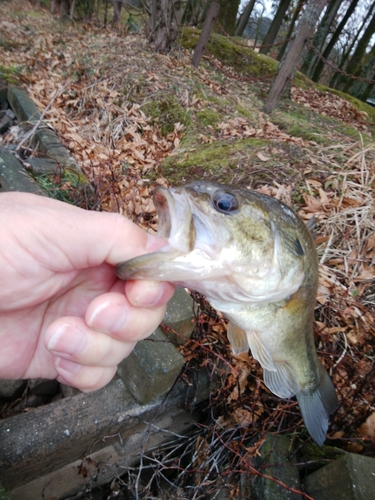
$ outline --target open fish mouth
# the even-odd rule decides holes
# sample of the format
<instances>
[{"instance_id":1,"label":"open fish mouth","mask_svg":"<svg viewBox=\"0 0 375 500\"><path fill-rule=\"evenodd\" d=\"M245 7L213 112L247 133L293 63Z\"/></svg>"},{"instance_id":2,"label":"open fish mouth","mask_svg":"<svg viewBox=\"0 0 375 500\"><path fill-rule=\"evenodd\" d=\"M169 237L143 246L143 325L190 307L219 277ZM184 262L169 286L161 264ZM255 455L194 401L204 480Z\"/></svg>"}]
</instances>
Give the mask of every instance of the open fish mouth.
<instances>
[{"instance_id":1,"label":"open fish mouth","mask_svg":"<svg viewBox=\"0 0 375 500\"><path fill-rule=\"evenodd\" d=\"M168 239L170 246L181 251L181 253L187 253L193 250L195 245L196 235L192 212L188 197L186 191L177 189L169 190L163 187L158 187L153 190L153 201L158 214L159 221L158 232L158 236Z\"/></svg>"},{"instance_id":2,"label":"open fish mouth","mask_svg":"<svg viewBox=\"0 0 375 500\"><path fill-rule=\"evenodd\" d=\"M184 258L194 250L196 239L196 232L189 198L186 191L178 188L169 190L163 187L156 187L152 194L155 207L157 211L159 220L158 236L168 239L168 244L155 252L143 255L119 264L116 268L116 275L122 279L145 279L168 280L185 279L190 272L186 269L186 262Z\"/></svg>"}]
</instances>

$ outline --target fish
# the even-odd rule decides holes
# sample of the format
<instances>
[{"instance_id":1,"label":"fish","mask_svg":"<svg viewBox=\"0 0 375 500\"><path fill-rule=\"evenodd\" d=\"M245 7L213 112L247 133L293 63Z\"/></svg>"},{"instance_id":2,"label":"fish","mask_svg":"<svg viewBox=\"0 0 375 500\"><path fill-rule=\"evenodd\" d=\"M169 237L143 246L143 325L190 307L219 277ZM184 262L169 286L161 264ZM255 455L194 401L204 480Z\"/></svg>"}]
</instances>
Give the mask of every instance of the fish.
<instances>
[{"instance_id":1,"label":"fish","mask_svg":"<svg viewBox=\"0 0 375 500\"><path fill-rule=\"evenodd\" d=\"M313 322L318 282L318 262L316 249L311 233L299 216L287 205L262 193L227 185L197 180L181 187L172 188L158 187L153 191L153 199L159 218L158 235L167 239L168 244L155 252L139 256L116 265L116 275L122 279L147 279L173 282L178 287L188 288L204 295L213 308L221 312L228 321L227 335L235 355L251 350L251 355L262 365L264 382L270 391L282 399L296 396L307 430L317 444L321 446L325 441L330 417L339 406L334 386L326 370L318 358L314 342Z\"/></svg>"}]
</instances>

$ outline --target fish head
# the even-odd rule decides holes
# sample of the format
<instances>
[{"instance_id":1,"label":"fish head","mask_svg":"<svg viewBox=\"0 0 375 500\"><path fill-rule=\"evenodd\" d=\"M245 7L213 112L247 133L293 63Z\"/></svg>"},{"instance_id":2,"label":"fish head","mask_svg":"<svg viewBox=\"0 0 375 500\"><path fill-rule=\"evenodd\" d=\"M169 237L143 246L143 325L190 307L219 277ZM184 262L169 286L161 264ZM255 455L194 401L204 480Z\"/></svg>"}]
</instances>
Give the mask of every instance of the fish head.
<instances>
[{"instance_id":1,"label":"fish head","mask_svg":"<svg viewBox=\"0 0 375 500\"><path fill-rule=\"evenodd\" d=\"M291 252L278 226L286 226L286 219L292 217L290 209L281 213L283 219L278 222L280 207L277 201L258 193L203 181L195 181L182 187L168 189L158 186L153 192L153 199L159 218L158 235L168 239L168 245L151 254L143 255L118 265L116 271L118 276L123 279L150 279L168 281L190 288L205 294L208 299L244 302L276 301L294 293L302 282L304 273L301 259L296 258L298 249Z\"/></svg>"}]
</instances>

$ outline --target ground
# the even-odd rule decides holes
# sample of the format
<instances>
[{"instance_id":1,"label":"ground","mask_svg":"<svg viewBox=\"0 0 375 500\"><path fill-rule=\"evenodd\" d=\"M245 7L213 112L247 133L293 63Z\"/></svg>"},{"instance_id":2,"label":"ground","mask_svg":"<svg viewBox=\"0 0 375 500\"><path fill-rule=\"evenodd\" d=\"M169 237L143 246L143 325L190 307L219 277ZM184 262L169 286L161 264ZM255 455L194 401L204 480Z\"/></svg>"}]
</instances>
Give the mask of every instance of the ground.
<instances>
[{"instance_id":1,"label":"ground","mask_svg":"<svg viewBox=\"0 0 375 500\"><path fill-rule=\"evenodd\" d=\"M89 208L120 212L151 232L157 228L157 218L149 190L154 184L177 185L198 178L240 185L277 197L293 207L305 221L316 217L316 241L320 262L320 277L314 328L319 356L333 379L341 405L331 422L327 443L352 451L375 456L374 314L375 310L374 259L375 255L374 182L375 176L374 109L353 99L347 100L299 75L288 98L284 98L271 117L262 112L262 105L277 66L271 58L257 55L239 39L233 41L222 35L214 35L198 70L189 65L198 34L186 31L168 56L151 52L143 33L143 25L137 33L82 22L62 21L27 1L4 2L0 4L0 70L9 81L23 85L84 171L95 190L94 199L80 198L69 172L58 178L45 178L43 182L55 195ZM303 440L308 440L296 402L277 399L264 387L258 363L248 356L232 357L225 335L225 322L198 299L201 304L196 337L182 349L188 368L197 365L209 367L213 383L210 415L221 429L237 428L237 435L254 442L244 455L254 455L265 431L290 433ZM241 455L240 440L225 441L232 449L232 457ZM15 139L9 133L2 141L10 142Z\"/></svg>"}]
</instances>

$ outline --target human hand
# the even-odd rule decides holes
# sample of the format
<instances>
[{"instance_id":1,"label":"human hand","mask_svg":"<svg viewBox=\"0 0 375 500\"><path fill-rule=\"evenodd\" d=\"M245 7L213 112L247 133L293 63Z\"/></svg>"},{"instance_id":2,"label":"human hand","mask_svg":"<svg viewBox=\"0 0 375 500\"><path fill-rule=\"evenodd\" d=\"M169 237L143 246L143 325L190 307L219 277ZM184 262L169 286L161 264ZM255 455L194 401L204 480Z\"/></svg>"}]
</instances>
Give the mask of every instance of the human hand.
<instances>
[{"instance_id":1,"label":"human hand","mask_svg":"<svg viewBox=\"0 0 375 500\"><path fill-rule=\"evenodd\" d=\"M130 353L137 341L149 336L162 320L167 302L173 294L175 288L169 283L122 281L116 277L114 267L117 263L158 249L166 244L165 240L148 234L119 214L91 212L54 200L29 194L12 192L0 194L0 379L35 378L52 378L85 391L97 390L109 382L115 373L117 364Z\"/></svg>"}]
</instances>

